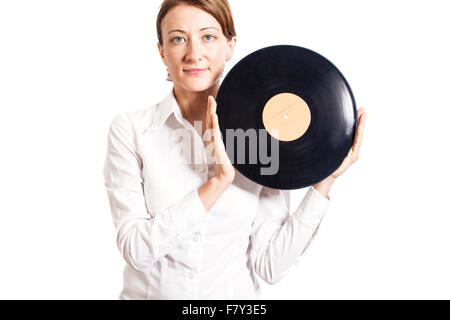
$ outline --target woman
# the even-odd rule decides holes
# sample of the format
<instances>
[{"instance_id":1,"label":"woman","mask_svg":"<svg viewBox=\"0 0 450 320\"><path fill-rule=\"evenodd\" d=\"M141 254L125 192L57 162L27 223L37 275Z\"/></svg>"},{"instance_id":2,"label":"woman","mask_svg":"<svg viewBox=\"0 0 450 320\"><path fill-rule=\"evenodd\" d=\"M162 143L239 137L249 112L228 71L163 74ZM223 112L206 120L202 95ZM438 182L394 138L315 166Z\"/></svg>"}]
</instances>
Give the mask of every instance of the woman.
<instances>
[{"instance_id":1,"label":"woman","mask_svg":"<svg viewBox=\"0 0 450 320\"><path fill-rule=\"evenodd\" d=\"M117 233L117 245L127 263L124 272L124 285L120 299L252 299L258 297L259 289L257 275L268 283L275 283L281 279L304 251L313 237L329 204L328 193L334 181L357 159L363 133L365 114L363 110L358 110L359 124L354 145L340 167L330 177L309 188L298 209L290 217L288 205L281 191L263 187L247 179L234 169L227 156L222 140L216 136L219 131L215 100L226 61L232 58L236 42L236 36L231 12L227 0L165 0L161 6L157 21L158 47L163 62L167 67L173 88L162 102L144 110L119 114L114 117L109 130L107 154L104 169L105 184Z\"/></svg>"}]
</instances>

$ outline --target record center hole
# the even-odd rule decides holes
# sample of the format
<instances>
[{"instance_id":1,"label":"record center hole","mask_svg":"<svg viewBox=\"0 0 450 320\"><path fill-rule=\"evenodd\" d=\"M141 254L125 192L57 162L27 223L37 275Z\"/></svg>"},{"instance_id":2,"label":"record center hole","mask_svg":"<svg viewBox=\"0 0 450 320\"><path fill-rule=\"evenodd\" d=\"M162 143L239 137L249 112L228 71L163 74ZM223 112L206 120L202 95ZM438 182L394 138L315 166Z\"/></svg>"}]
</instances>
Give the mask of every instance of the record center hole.
<instances>
[{"instance_id":1,"label":"record center hole","mask_svg":"<svg viewBox=\"0 0 450 320\"><path fill-rule=\"evenodd\" d=\"M297 139L304 135L311 123L311 115L309 107L305 101L302 98L295 94L289 93L281 93L272 97L266 104L263 109L263 123L266 130L275 138L282 141L292 141Z\"/></svg>"}]
</instances>

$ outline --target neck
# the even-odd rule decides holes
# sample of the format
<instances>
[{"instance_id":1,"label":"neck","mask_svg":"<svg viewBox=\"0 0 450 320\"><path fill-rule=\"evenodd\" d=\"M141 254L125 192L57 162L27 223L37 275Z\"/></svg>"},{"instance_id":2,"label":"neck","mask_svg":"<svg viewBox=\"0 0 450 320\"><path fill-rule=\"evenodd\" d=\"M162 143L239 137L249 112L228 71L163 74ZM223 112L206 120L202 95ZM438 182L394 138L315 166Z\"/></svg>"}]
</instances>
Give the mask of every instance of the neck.
<instances>
[{"instance_id":1,"label":"neck","mask_svg":"<svg viewBox=\"0 0 450 320\"><path fill-rule=\"evenodd\" d=\"M202 136L206 128L206 118L207 110L208 96L211 95L216 98L220 84L217 83L205 91L197 92L188 91L174 84L174 95L183 117L185 119L194 127L194 121L202 121Z\"/></svg>"}]
</instances>

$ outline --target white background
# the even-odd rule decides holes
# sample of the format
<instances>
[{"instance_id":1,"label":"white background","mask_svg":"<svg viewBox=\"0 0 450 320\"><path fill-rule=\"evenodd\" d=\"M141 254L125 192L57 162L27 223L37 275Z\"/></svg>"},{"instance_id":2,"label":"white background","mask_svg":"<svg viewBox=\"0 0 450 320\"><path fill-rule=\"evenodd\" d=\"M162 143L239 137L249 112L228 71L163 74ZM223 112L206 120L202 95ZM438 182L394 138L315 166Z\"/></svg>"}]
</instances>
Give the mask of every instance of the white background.
<instances>
[{"instance_id":1,"label":"white background","mask_svg":"<svg viewBox=\"0 0 450 320\"><path fill-rule=\"evenodd\" d=\"M330 194L332 203L316 237L298 265L277 285L263 285L264 298L273 299L450 299L450 289L449 144L449 84L448 5L446 1L308 1L286 0L268 1L230 0L238 35L238 44L234 58L227 66L226 72L244 56L262 47L279 44L291 44L307 47L327 57L341 70L352 87L358 106L366 108L369 116L359 160L335 184ZM0 1L0 299L116 299L121 289L124 262L117 249L102 174L108 126L116 112L137 110L153 105L167 93L172 84L165 81L166 70L157 52L155 22L160 1L110 1L88 0L66 1ZM300 201L304 190L294 191L293 209Z\"/></svg>"}]
</instances>

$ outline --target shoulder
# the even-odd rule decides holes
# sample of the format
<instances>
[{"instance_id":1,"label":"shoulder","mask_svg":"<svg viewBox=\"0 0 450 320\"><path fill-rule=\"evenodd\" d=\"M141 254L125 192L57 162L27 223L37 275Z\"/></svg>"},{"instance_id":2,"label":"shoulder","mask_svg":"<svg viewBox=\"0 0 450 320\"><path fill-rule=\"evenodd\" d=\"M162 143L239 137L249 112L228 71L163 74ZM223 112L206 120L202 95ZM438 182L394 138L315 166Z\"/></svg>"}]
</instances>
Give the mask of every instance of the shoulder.
<instances>
[{"instance_id":1,"label":"shoulder","mask_svg":"<svg viewBox=\"0 0 450 320\"><path fill-rule=\"evenodd\" d=\"M147 107L130 111L120 112L116 113L112 118L110 122L110 131L115 129L131 131L135 134L142 134L146 132L151 126L157 114L160 103L157 103Z\"/></svg>"}]
</instances>

